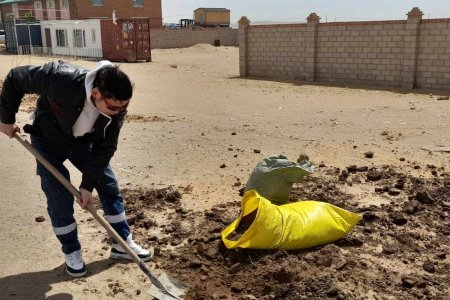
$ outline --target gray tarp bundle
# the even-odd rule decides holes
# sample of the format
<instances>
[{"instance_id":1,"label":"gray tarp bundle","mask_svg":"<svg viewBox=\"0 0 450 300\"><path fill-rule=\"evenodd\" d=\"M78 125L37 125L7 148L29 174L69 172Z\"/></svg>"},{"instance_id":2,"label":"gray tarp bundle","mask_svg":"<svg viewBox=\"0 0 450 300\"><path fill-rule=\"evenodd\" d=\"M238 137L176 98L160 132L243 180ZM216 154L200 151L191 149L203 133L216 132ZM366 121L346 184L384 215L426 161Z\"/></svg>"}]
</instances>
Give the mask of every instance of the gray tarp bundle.
<instances>
[{"instance_id":1,"label":"gray tarp bundle","mask_svg":"<svg viewBox=\"0 0 450 300\"><path fill-rule=\"evenodd\" d=\"M245 191L256 190L259 194L273 203L279 205L287 203L293 184L301 181L305 175L312 173L314 170L314 166L308 161L303 161L299 163L290 162L284 155L273 155L266 158L255 167L245 187Z\"/></svg>"}]
</instances>

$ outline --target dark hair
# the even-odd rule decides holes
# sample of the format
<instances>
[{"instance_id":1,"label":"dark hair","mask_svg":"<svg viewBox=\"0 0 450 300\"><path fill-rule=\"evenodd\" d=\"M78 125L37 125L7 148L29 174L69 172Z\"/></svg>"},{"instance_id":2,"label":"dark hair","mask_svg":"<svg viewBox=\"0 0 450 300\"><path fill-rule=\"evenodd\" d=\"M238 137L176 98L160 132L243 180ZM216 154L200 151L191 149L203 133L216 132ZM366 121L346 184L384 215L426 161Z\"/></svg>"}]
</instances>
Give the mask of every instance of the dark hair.
<instances>
[{"instance_id":1,"label":"dark hair","mask_svg":"<svg viewBox=\"0 0 450 300\"><path fill-rule=\"evenodd\" d=\"M120 70L118 66L108 67L99 70L96 75L95 80L94 78L93 88L97 87L100 92L104 97L109 98L114 98L118 100L127 100L132 97L133 89L133 85L130 80L127 74Z\"/></svg>"}]
</instances>

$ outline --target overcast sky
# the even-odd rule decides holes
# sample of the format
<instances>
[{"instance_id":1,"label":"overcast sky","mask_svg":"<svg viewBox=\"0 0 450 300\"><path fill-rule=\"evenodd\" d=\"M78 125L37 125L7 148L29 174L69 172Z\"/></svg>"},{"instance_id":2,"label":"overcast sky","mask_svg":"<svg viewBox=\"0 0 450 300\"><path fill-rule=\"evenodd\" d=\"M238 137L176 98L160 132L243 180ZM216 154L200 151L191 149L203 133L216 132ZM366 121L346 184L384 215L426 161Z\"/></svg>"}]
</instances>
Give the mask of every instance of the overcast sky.
<instances>
[{"instance_id":1,"label":"overcast sky","mask_svg":"<svg viewBox=\"0 0 450 300\"><path fill-rule=\"evenodd\" d=\"M373 1L363 0L162 0L163 23L178 23L180 18L193 18L193 12L196 8L203 7L213 7L226 8L231 10L231 22L236 23L240 17L245 15L252 21L305 22L306 17L312 12L316 12L321 18L321 22L372 20L381 20L406 19L406 14L412 7L417 6L425 13L424 18L450 18L450 0L377 0Z\"/></svg>"}]
</instances>

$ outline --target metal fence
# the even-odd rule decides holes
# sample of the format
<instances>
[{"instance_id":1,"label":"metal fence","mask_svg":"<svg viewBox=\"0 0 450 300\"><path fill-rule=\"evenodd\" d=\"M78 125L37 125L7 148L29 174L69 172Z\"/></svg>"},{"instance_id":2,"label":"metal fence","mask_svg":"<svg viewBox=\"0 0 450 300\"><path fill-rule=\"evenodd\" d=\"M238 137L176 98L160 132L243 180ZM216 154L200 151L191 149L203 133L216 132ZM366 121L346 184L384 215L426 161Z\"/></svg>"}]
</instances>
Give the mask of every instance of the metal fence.
<instances>
[{"instance_id":1,"label":"metal fence","mask_svg":"<svg viewBox=\"0 0 450 300\"><path fill-rule=\"evenodd\" d=\"M17 47L17 54L20 55L48 56L57 57L66 57L77 58L85 60L99 60L103 59L103 53L102 49L86 48L58 48L35 46L23 45Z\"/></svg>"}]
</instances>

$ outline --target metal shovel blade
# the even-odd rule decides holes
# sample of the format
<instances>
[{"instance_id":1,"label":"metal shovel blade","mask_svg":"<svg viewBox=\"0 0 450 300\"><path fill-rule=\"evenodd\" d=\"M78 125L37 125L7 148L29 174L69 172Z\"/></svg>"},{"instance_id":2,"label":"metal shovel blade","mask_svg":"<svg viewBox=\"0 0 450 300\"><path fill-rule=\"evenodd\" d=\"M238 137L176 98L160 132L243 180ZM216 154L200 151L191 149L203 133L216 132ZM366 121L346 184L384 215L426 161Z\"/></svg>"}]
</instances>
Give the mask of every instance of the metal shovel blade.
<instances>
[{"instance_id":1,"label":"metal shovel blade","mask_svg":"<svg viewBox=\"0 0 450 300\"><path fill-rule=\"evenodd\" d=\"M172 300L176 299L178 300L182 300L181 296L183 295L186 288L186 286L172 278L170 278L167 274L163 272L158 276L158 280L164 287L167 292L159 288L153 283L150 288L147 292L155 298L161 300Z\"/></svg>"}]
</instances>

